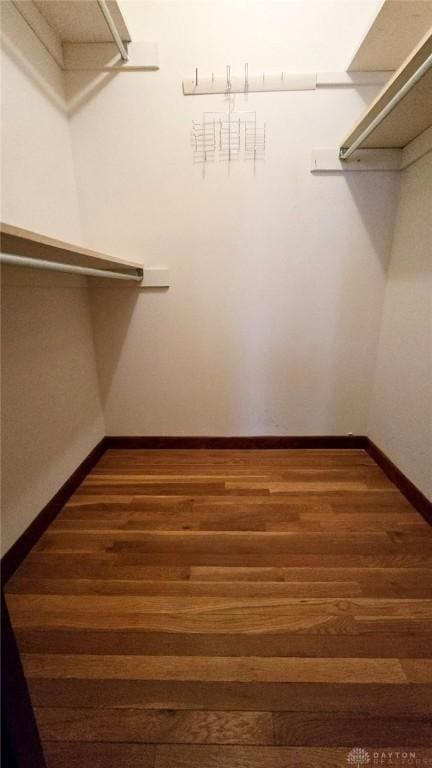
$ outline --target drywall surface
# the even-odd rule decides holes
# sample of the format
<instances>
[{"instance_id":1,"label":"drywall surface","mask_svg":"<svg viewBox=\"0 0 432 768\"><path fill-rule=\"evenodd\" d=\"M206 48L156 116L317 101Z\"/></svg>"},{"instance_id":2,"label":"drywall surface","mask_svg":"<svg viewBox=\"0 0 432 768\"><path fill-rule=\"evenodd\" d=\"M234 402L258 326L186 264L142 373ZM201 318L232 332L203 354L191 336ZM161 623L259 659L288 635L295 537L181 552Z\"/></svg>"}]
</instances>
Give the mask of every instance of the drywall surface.
<instances>
[{"instance_id":1,"label":"drywall surface","mask_svg":"<svg viewBox=\"0 0 432 768\"><path fill-rule=\"evenodd\" d=\"M4 268L2 272L2 552L6 551L52 497L104 434L103 416L98 386L86 281L82 279L27 270ZM2 185L2 221L71 241L80 241L81 233L67 117L65 111L62 74L43 46L39 43L11 3L2 2Z\"/></svg>"},{"instance_id":2,"label":"drywall surface","mask_svg":"<svg viewBox=\"0 0 432 768\"><path fill-rule=\"evenodd\" d=\"M81 242L81 230L64 91L63 73L45 48L39 41L11 2L1 2L2 132L2 221L73 242Z\"/></svg>"},{"instance_id":3,"label":"drywall surface","mask_svg":"<svg viewBox=\"0 0 432 768\"><path fill-rule=\"evenodd\" d=\"M375 93L375 88L350 89L332 88L306 92L258 93L236 96L235 109L256 111L259 123L267 122L267 148L265 160L194 164L190 137L192 120L200 120L203 112L228 109L226 96L183 97L181 80L195 73L223 75L228 63L234 76L249 61L249 72L342 71L378 3L339 2L217 2L121 3L133 39L158 42L160 71L98 76L74 72L67 75L67 89L71 104L71 133L86 244L170 270L173 286L167 291L112 290L106 285L94 291L92 304L102 394L108 434L330 434L365 431L368 405L398 183L397 173L310 175L311 148L335 146Z\"/></svg>"},{"instance_id":4,"label":"drywall surface","mask_svg":"<svg viewBox=\"0 0 432 768\"><path fill-rule=\"evenodd\" d=\"M202 166L193 164L190 142L191 121L207 110L226 110L225 97L182 97L181 80L200 65L202 73L223 72L226 63L239 70L245 60L274 70L341 70L354 43L352 14L362 15L359 4L348 4L343 14L339 3L217 3L122 4L134 40L153 39L159 43L161 69L158 73L121 74L97 86L89 99L87 82L78 74L69 75L69 93L75 104L71 122L76 171L83 204L85 233L89 244L171 268L172 288L167 292L144 293L97 290L93 302L99 365L109 433L201 434L364 432L397 183L396 175L310 176L309 167L312 146L333 146L372 94L372 89L253 95L236 98L236 108L257 110L258 120L267 122L267 153L265 161ZM79 100L81 86L86 98Z\"/></svg>"},{"instance_id":5,"label":"drywall surface","mask_svg":"<svg viewBox=\"0 0 432 768\"><path fill-rule=\"evenodd\" d=\"M403 172L391 259L386 290L374 388L368 431L370 437L428 498L432 499L432 226L431 218L432 202L432 155L430 154Z\"/></svg>"},{"instance_id":6,"label":"drywall surface","mask_svg":"<svg viewBox=\"0 0 432 768\"><path fill-rule=\"evenodd\" d=\"M2 280L2 553L7 550L104 435L104 426L97 382L87 288L82 279L10 267L3 269Z\"/></svg>"}]
</instances>

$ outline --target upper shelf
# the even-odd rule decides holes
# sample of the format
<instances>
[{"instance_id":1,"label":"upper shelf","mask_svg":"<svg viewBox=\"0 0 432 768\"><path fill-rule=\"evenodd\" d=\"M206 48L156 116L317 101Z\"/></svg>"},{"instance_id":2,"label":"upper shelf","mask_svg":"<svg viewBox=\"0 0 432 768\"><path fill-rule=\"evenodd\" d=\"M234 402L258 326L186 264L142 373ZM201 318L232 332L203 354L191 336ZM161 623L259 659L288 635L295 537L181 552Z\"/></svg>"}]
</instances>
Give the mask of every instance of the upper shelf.
<instances>
[{"instance_id":1,"label":"upper shelf","mask_svg":"<svg viewBox=\"0 0 432 768\"><path fill-rule=\"evenodd\" d=\"M397 70L432 25L432 0L385 0L362 41L349 66L347 71L370 71Z\"/></svg>"},{"instance_id":2,"label":"upper shelf","mask_svg":"<svg viewBox=\"0 0 432 768\"><path fill-rule=\"evenodd\" d=\"M78 267L93 268L126 274L130 274L133 278L138 274L137 270L142 271L142 264L124 260L75 245L18 227L2 223L0 227L1 233L1 248L2 252L34 259L56 262Z\"/></svg>"},{"instance_id":3,"label":"upper shelf","mask_svg":"<svg viewBox=\"0 0 432 768\"><path fill-rule=\"evenodd\" d=\"M96 0L54 0L34 0L34 4L46 20L52 29L56 31L62 42L87 43L112 42L112 36ZM131 38L118 4L115 0L107 0L108 7L123 42L130 42Z\"/></svg>"},{"instance_id":4,"label":"upper shelf","mask_svg":"<svg viewBox=\"0 0 432 768\"><path fill-rule=\"evenodd\" d=\"M402 148L432 125L432 30L430 30L394 75L341 144L342 149L351 148L369 128L373 128L357 146L364 148ZM426 69L421 77L393 108L391 103L422 65ZM381 114L384 118L374 127L374 123ZM385 110L390 108L387 115Z\"/></svg>"},{"instance_id":5,"label":"upper shelf","mask_svg":"<svg viewBox=\"0 0 432 768\"><path fill-rule=\"evenodd\" d=\"M115 51L120 52L122 64L128 61L127 46L132 40L118 4L116 0L13 0L13 6L23 18L51 55L61 69L67 69L65 62L71 48L104 48L104 63L107 67L105 59L110 60L109 53L113 54L116 63ZM149 67L148 62L140 63L135 63L134 68L144 69ZM153 51L150 60L151 69L157 67ZM90 69L101 69L99 59ZM90 67L74 67L82 69Z\"/></svg>"}]
</instances>

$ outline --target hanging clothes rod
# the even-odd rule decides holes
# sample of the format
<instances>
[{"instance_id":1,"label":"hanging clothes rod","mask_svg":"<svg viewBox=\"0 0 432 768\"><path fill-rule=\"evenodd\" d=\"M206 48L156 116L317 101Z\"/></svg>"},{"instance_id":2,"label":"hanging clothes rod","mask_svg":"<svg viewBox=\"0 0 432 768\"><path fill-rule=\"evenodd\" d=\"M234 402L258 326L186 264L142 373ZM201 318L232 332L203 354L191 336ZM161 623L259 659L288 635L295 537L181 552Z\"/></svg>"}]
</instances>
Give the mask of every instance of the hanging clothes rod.
<instances>
[{"instance_id":1,"label":"hanging clothes rod","mask_svg":"<svg viewBox=\"0 0 432 768\"><path fill-rule=\"evenodd\" d=\"M123 61L128 61L129 59L128 53L126 47L123 42L113 19L107 4L106 0L97 0L100 9L105 19L105 20L119 51L121 57Z\"/></svg>"},{"instance_id":2,"label":"hanging clothes rod","mask_svg":"<svg viewBox=\"0 0 432 768\"><path fill-rule=\"evenodd\" d=\"M45 260L4 253L0 253L0 263L2 264L47 270L81 275L86 276L110 278L110 279L131 280L140 283L143 279L143 269L137 267L134 274L122 273L98 268L94 268L71 265L59 262Z\"/></svg>"},{"instance_id":3,"label":"hanging clothes rod","mask_svg":"<svg viewBox=\"0 0 432 768\"><path fill-rule=\"evenodd\" d=\"M349 147L341 147L339 154L340 160L347 160L353 153L384 120L387 116L416 84L428 71L432 66L432 53L412 75L379 113Z\"/></svg>"}]
</instances>

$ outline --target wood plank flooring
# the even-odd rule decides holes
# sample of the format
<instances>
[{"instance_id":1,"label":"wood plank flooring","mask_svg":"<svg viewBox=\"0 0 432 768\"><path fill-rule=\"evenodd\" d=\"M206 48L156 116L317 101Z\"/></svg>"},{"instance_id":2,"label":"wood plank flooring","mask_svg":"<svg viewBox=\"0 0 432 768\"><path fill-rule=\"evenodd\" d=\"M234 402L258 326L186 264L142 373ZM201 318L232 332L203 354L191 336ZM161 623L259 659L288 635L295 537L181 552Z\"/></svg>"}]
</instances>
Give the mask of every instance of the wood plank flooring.
<instances>
[{"instance_id":1,"label":"wood plank flooring","mask_svg":"<svg viewBox=\"0 0 432 768\"><path fill-rule=\"evenodd\" d=\"M432 530L363 450L108 450L8 583L7 597L49 768L342 768L354 746L368 750L371 765L432 766Z\"/></svg>"}]
</instances>

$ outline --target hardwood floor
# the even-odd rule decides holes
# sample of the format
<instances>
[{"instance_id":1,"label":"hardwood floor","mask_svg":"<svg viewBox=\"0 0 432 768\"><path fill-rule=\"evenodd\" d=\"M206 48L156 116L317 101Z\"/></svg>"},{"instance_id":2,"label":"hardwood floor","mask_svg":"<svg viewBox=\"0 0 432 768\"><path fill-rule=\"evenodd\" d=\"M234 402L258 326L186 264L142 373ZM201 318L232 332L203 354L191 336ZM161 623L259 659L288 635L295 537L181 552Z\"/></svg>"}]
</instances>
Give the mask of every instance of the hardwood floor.
<instances>
[{"instance_id":1,"label":"hardwood floor","mask_svg":"<svg viewBox=\"0 0 432 768\"><path fill-rule=\"evenodd\" d=\"M325 768L345 767L352 747L367 749L371 765L432 765L432 530L363 450L110 450L105 454L37 544L7 586L7 598L49 768Z\"/></svg>"}]
</instances>

